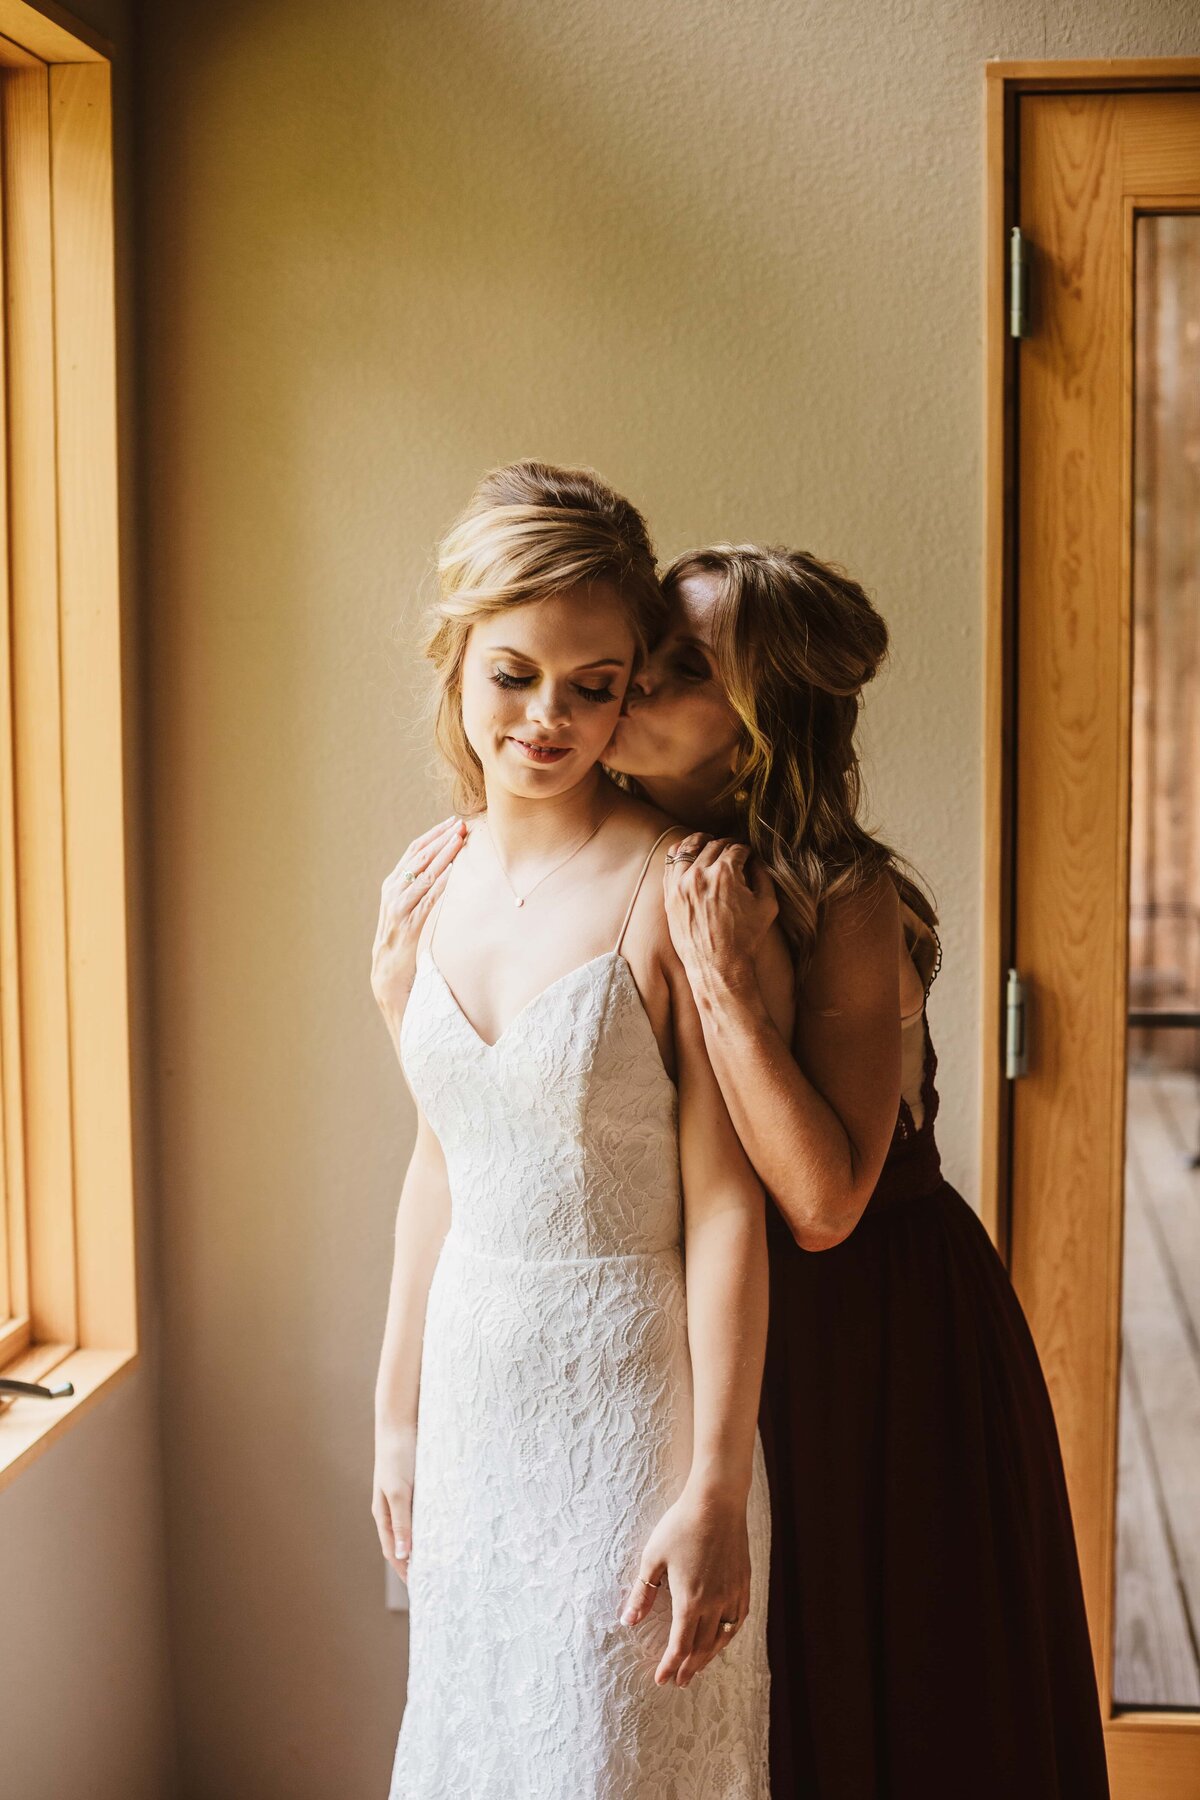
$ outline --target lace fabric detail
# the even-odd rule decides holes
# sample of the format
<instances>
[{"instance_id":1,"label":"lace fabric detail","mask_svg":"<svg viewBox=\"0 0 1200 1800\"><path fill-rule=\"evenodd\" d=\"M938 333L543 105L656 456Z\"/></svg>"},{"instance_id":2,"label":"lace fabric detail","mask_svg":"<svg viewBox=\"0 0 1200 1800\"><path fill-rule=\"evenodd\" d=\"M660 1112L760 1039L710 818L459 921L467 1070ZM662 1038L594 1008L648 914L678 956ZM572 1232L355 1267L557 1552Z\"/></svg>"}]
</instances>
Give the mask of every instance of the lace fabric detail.
<instances>
[{"instance_id":1,"label":"lace fabric detail","mask_svg":"<svg viewBox=\"0 0 1200 1800\"><path fill-rule=\"evenodd\" d=\"M756 1437L747 1519L753 1579L749 1616L726 1649L684 1689L652 1681L671 1629L669 1587L637 1628L618 1618L649 1532L679 1493L691 1465L692 1387L682 1249L676 1094L626 959L615 949L569 972L526 1004L492 1046L477 1035L427 949L421 954L399 1041L405 1070L447 1157L453 1216L430 1286L423 1343L409 1576L410 1676L388 1800L769 1800L766 1611L771 1521L761 1441Z\"/></svg>"},{"instance_id":2,"label":"lace fabric detail","mask_svg":"<svg viewBox=\"0 0 1200 1800\"><path fill-rule=\"evenodd\" d=\"M895 1148L918 1137L925 1138L931 1135L938 1100L931 1084L936 1063L926 1012L930 990L942 966L942 944L939 932L906 906L901 906L907 947L922 980L923 996L920 1009L902 1020L903 1045L902 1050L903 1081L893 1142ZM920 1043L919 1059L913 1055L913 1038ZM926 948L918 950L918 945L933 946L932 961Z\"/></svg>"},{"instance_id":3,"label":"lace fabric detail","mask_svg":"<svg viewBox=\"0 0 1200 1800\"><path fill-rule=\"evenodd\" d=\"M893 1147L916 1138L932 1137L938 1102L934 1079L936 1068L936 1055L925 1009L923 1008L910 1029L919 1032L922 1049L919 1099L915 1110L906 1094L901 1095L893 1143Z\"/></svg>"}]
</instances>

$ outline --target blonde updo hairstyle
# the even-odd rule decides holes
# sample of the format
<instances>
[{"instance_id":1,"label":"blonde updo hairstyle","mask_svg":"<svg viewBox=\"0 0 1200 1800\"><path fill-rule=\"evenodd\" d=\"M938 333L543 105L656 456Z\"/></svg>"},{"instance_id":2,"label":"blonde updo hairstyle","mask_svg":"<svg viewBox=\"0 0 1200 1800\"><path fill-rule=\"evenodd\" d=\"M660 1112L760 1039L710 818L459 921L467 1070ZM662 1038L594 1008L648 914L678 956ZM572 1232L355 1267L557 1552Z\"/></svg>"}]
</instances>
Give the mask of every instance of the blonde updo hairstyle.
<instances>
[{"instance_id":1,"label":"blonde updo hairstyle","mask_svg":"<svg viewBox=\"0 0 1200 1800\"><path fill-rule=\"evenodd\" d=\"M658 580L654 553L642 514L592 471L525 460L494 469L481 479L467 506L440 543L438 557L439 598L432 605L424 650L436 669L435 736L454 777L453 806L463 815L480 811L486 801L482 767L464 732L461 703L463 658L472 625L507 608L546 598L572 586L606 582L619 596L635 641L634 670L666 625L667 603Z\"/></svg>"},{"instance_id":2,"label":"blonde updo hairstyle","mask_svg":"<svg viewBox=\"0 0 1200 1800\"><path fill-rule=\"evenodd\" d=\"M927 991L940 959L936 912L923 890L903 871L898 854L857 822L863 781L854 742L863 689L887 658L888 628L862 588L845 570L803 551L773 546L718 544L683 554L666 569L661 580L668 597L689 576L704 575L715 591L711 636L716 662L741 730L737 767L717 801L734 812L736 834L748 842L772 875L779 895L781 922L791 942L801 980L809 963L823 910L832 899L870 887L881 870L889 872L917 924L905 928Z\"/></svg>"}]
</instances>

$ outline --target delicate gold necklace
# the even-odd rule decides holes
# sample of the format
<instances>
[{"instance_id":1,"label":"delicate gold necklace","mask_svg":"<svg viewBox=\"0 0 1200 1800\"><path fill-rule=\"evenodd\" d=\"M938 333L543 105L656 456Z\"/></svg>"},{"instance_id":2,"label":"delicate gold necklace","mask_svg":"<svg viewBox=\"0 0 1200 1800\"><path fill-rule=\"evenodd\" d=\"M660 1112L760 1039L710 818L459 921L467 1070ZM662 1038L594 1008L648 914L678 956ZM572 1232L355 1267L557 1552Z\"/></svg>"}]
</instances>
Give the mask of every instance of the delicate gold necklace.
<instances>
[{"instance_id":1,"label":"delicate gold necklace","mask_svg":"<svg viewBox=\"0 0 1200 1800\"><path fill-rule=\"evenodd\" d=\"M527 897L546 879L572 859L593 838L615 809L617 802L614 803L582 840L558 863L554 865L535 881L525 894L517 894L500 855L486 818L483 822L488 831L489 841L504 878L514 896L515 905L518 909L523 906Z\"/></svg>"}]
</instances>

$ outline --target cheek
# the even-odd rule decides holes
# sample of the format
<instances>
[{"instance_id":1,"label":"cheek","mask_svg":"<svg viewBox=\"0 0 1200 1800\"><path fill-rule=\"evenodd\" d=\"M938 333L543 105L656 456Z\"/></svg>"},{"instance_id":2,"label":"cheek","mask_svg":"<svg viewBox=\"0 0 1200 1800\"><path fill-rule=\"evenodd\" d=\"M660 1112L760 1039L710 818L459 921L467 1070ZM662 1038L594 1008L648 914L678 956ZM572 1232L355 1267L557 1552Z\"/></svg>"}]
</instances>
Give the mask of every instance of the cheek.
<instances>
[{"instance_id":1,"label":"cheek","mask_svg":"<svg viewBox=\"0 0 1200 1800\"><path fill-rule=\"evenodd\" d=\"M717 760L723 762L738 740L737 723L722 697L693 690L672 697L647 711L643 718L647 735L644 741L648 760L653 760L662 773L680 777L700 771Z\"/></svg>"},{"instance_id":2,"label":"cheek","mask_svg":"<svg viewBox=\"0 0 1200 1800\"><path fill-rule=\"evenodd\" d=\"M627 750L634 764L629 771L635 774L681 775L703 759L704 717L706 709L693 697L681 697L677 693L660 691L651 703L634 711L618 739L618 750Z\"/></svg>"},{"instance_id":3,"label":"cheek","mask_svg":"<svg viewBox=\"0 0 1200 1800\"><path fill-rule=\"evenodd\" d=\"M501 689L483 676L464 671L461 699L463 725L468 741L477 754L484 756L490 748L497 724L512 712L510 703L514 693Z\"/></svg>"},{"instance_id":4,"label":"cheek","mask_svg":"<svg viewBox=\"0 0 1200 1800\"><path fill-rule=\"evenodd\" d=\"M732 743L735 733L729 712L723 701L708 692L695 690L680 694L664 712L663 719L664 732L673 746L690 761L700 761L723 747L727 740Z\"/></svg>"},{"instance_id":5,"label":"cheek","mask_svg":"<svg viewBox=\"0 0 1200 1800\"><path fill-rule=\"evenodd\" d=\"M598 754L608 743L618 722L620 704L618 699L603 705L586 702L580 702L583 714L576 708L572 720L572 731L580 742Z\"/></svg>"},{"instance_id":6,"label":"cheek","mask_svg":"<svg viewBox=\"0 0 1200 1800\"><path fill-rule=\"evenodd\" d=\"M717 751L724 752L734 747L739 738L739 725L736 717L724 699L715 697L706 701L702 709L702 717L697 718L697 734L709 753Z\"/></svg>"}]
</instances>

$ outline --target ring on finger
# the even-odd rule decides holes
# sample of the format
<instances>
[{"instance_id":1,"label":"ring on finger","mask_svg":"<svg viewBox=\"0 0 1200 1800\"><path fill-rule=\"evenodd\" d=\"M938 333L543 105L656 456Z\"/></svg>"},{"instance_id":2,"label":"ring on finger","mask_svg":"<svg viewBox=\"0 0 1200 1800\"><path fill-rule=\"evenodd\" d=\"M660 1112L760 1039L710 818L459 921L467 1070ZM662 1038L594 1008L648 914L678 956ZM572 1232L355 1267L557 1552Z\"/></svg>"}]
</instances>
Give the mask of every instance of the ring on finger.
<instances>
[{"instance_id":1,"label":"ring on finger","mask_svg":"<svg viewBox=\"0 0 1200 1800\"><path fill-rule=\"evenodd\" d=\"M402 872L402 879L408 885L417 879L417 871L407 869Z\"/></svg>"}]
</instances>

